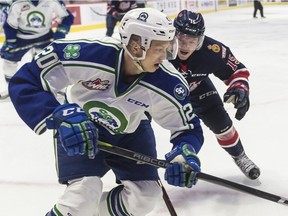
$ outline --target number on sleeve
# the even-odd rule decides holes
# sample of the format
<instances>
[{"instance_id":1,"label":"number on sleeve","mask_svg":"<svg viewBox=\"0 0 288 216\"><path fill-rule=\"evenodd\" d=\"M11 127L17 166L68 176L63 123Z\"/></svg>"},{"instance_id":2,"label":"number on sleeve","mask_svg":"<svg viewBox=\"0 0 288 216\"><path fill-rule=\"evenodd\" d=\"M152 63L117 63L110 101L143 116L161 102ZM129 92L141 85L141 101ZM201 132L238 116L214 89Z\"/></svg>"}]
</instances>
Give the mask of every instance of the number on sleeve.
<instances>
[{"instance_id":1,"label":"number on sleeve","mask_svg":"<svg viewBox=\"0 0 288 216\"><path fill-rule=\"evenodd\" d=\"M46 47L38 54L37 54L34 58L38 66L38 67L42 69L50 66L57 62L59 59L56 53L52 51L54 50L52 45Z\"/></svg>"},{"instance_id":2,"label":"number on sleeve","mask_svg":"<svg viewBox=\"0 0 288 216\"><path fill-rule=\"evenodd\" d=\"M192 120L194 116L193 109L191 103L187 103L187 104L183 106L183 109L186 117L188 121Z\"/></svg>"}]
</instances>

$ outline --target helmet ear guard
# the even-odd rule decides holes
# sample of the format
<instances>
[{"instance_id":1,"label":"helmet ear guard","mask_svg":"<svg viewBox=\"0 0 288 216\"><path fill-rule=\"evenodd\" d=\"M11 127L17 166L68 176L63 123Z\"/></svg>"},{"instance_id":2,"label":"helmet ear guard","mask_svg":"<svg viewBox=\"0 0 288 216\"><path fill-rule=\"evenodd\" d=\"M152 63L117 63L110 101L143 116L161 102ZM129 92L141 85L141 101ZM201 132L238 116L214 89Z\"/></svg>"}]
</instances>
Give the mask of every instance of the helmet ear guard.
<instances>
[{"instance_id":1,"label":"helmet ear guard","mask_svg":"<svg viewBox=\"0 0 288 216\"><path fill-rule=\"evenodd\" d=\"M164 13L152 8L138 8L129 11L125 14L120 23L119 31L122 43L124 48L128 53L134 60L141 60L145 59L147 50L149 49L153 40L164 41L171 41L172 45L167 52L167 56L171 57L175 56L176 58L178 46L175 37L175 28L171 19L167 17ZM132 35L140 36L141 40L141 49L143 49L143 57L133 57L127 48L130 41ZM176 54L169 54L171 51L176 52ZM177 49L175 50L176 45Z\"/></svg>"}]
</instances>

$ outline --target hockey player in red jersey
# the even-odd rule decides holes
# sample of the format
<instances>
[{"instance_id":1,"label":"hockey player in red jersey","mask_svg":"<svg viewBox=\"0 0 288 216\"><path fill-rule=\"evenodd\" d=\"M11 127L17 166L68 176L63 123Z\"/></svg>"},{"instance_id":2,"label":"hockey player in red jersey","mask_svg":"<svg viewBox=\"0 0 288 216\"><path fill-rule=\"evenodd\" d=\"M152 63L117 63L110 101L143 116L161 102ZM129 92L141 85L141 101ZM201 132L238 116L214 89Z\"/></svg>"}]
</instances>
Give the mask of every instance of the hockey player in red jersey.
<instances>
[{"instance_id":1,"label":"hockey player in red jersey","mask_svg":"<svg viewBox=\"0 0 288 216\"><path fill-rule=\"evenodd\" d=\"M125 14L126 13L132 9L134 9L138 7L136 1L129 1L119 0L113 1L109 0L107 3L107 7L106 26L107 30L105 35L110 37L113 35L114 29L117 23L117 22L121 21L121 20Z\"/></svg>"},{"instance_id":2,"label":"hockey player in red jersey","mask_svg":"<svg viewBox=\"0 0 288 216\"><path fill-rule=\"evenodd\" d=\"M235 118L240 121L245 115L249 108L249 81L248 83L249 72L247 68L239 61L235 57L229 48L220 42L204 35L205 27L204 20L201 14L185 10L182 10L178 15L174 21L174 25L176 29L176 33L179 44L178 57L170 62L182 73L189 83L190 93L190 99L195 112L204 123L215 135L220 146L230 154L237 165L246 176L251 179L257 179L260 174L260 170L247 156L245 152L238 133L234 126L232 121L228 114L224 108L223 103L215 87L209 77L209 74L213 74L225 83L228 87L223 100L228 103L233 103L236 110Z\"/></svg>"}]
</instances>

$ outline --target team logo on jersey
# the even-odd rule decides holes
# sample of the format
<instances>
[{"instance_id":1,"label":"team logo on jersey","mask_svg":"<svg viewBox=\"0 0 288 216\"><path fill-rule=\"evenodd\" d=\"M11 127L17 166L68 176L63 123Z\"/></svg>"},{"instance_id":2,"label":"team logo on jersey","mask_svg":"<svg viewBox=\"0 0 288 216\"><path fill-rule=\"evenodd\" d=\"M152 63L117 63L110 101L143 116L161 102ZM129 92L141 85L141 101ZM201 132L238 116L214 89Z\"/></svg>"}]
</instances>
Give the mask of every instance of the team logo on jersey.
<instances>
[{"instance_id":1,"label":"team logo on jersey","mask_svg":"<svg viewBox=\"0 0 288 216\"><path fill-rule=\"evenodd\" d=\"M33 11L27 15L27 22L28 22L27 26L30 27L37 28L41 28L45 27L44 20L45 22L45 17L41 12L37 11Z\"/></svg>"},{"instance_id":2,"label":"team logo on jersey","mask_svg":"<svg viewBox=\"0 0 288 216\"><path fill-rule=\"evenodd\" d=\"M197 88L201 83L203 81L199 80L201 81L196 81L189 83L189 88L190 92L191 92Z\"/></svg>"},{"instance_id":3,"label":"team logo on jersey","mask_svg":"<svg viewBox=\"0 0 288 216\"><path fill-rule=\"evenodd\" d=\"M184 100L186 98L187 94L187 90L185 86L181 83L182 84L177 84L175 88L174 89L174 94L176 98L180 100Z\"/></svg>"},{"instance_id":4,"label":"team logo on jersey","mask_svg":"<svg viewBox=\"0 0 288 216\"><path fill-rule=\"evenodd\" d=\"M92 120L92 121L96 122L106 128L110 131L115 134L123 134L128 124L128 121L123 113L118 109L114 107L111 107L104 103L97 101L92 101L87 103L83 106L83 108L87 114L88 112L90 116Z\"/></svg>"},{"instance_id":5,"label":"team logo on jersey","mask_svg":"<svg viewBox=\"0 0 288 216\"><path fill-rule=\"evenodd\" d=\"M214 44L212 45L208 45L208 49L211 49L213 52L217 53L221 52L219 51L221 50L219 45L218 44Z\"/></svg>"},{"instance_id":6,"label":"team logo on jersey","mask_svg":"<svg viewBox=\"0 0 288 216\"><path fill-rule=\"evenodd\" d=\"M90 90L105 90L109 88L110 84L109 85L109 80L103 80L103 82L100 78L96 78L98 79L92 81L88 81L82 82L82 85L86 88Z\"/></svg>"},{"instance_id":7,"label":"team logo on jersey","mask_svg":"<svg viewBox=\"0 0 288 216\"><path fill-rule=\"evenodd\" d=\"M191 78L191 73L188 72L190 71L180 69L180 73L184 76L185 79L188 79L189 75L190 75Z\"/></svg>"},{"instance_id":8,"label":"team logo on jersey","mask_svg":"<svg viewBox=\"0 0 288 216\"><path fill-rule=\"evenodd\" d=\"M64 53L64 58L67 59L72 59L70 58L74 59L78 58L80 55L79 51L80 51L81 48L80 45L76 44L69 44L63 49Z\"/></svg>"}]
</instances>

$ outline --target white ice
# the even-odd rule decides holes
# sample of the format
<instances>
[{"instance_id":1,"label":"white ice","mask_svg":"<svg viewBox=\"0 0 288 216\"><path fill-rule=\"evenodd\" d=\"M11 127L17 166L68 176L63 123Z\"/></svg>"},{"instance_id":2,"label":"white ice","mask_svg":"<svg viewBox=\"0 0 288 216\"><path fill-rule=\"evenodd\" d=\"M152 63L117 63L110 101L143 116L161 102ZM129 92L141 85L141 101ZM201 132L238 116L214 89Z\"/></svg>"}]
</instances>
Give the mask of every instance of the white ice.
<instances>
[{"instance_id":1,"label":"white ice","mask_svg":"<svg viewBox=\"0 0 288 216\"><path fill-rule=\"evenodd\" d=\"M229 155L219 147L213 134L204 125L205 143L199 155L202 162L202 171L219 177L287 198L288 194L288 150L286 133L288 116L287 112L288 108L288 65L288 6L264 6L266 19L252 19L253 7L206 14L204 16L206 23L206 34L219 40L230 47L237 58L247 66L251 73L250 81L251 91L251 107L245 118L240 122L234 120L235 125L238 130L247 153L261 169L262 174L259 181L254 182L244 177ZM52 207L66 187L58 184L54 164L52 137L51 132L39 136L34 134L19 118L10 102L1 102L0 107L0 216L44 216ZM288 216L288 206L283 205L200 180L193 189L182 189L167 185L163 177L164 170L159 170L161 178L179 216L201 215L206 216L253 216L258 215L267 216L271 215L282 216ZM169 132L154 124L158 145L159 158L163 158L164 154L170 150ZM164 202L160 202L149 216L156 215L162 216L169 215ZM87 35L104 36L105 29L88 32L72 33L69 38L83 37ZM113 173L109 173L103 179L106 191L115 186ZM226 91L224 84L213 78L221 95ZM227 105L228 112L233 118L235 111L231 105ZM1 89L5 84L1 80Z\"/></svg>"}]
</instances>

